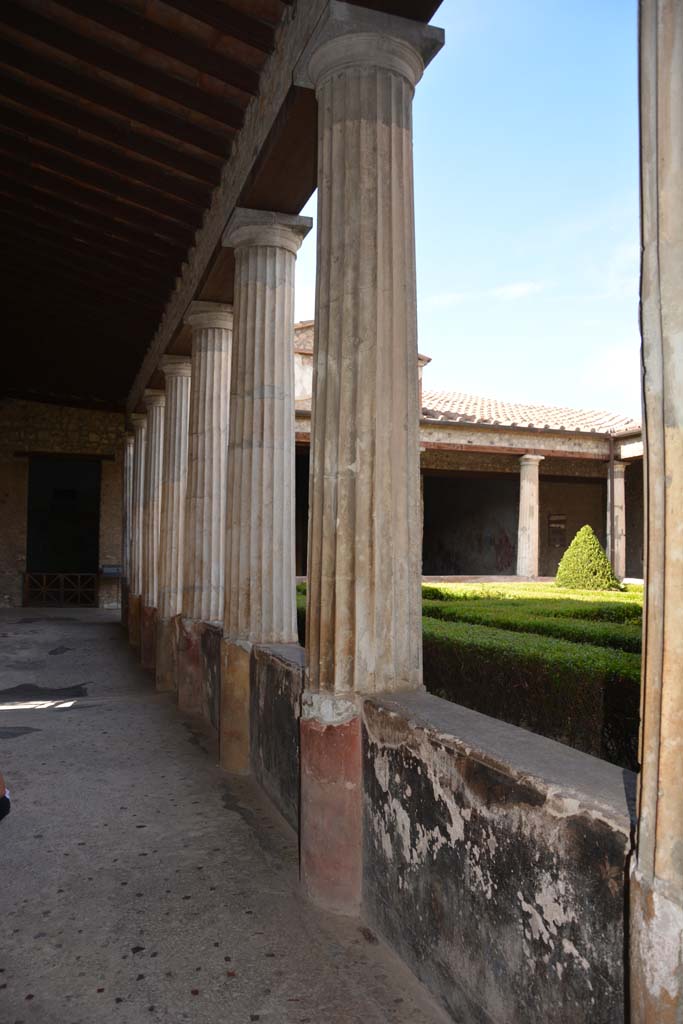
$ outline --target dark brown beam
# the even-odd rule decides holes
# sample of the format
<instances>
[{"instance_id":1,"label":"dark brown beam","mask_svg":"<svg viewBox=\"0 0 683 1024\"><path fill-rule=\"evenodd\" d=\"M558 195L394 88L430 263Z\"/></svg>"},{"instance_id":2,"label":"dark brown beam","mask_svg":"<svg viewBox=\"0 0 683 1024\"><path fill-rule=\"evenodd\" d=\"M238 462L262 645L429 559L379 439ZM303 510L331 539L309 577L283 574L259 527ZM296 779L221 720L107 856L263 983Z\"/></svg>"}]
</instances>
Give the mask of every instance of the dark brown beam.
<instances>
[{"instance_id":1,"label":"dark brown beam","mask_svg":"<svg viewBox=\"0 0 683 1024\"><path fill-rule=\"evenodd\" d=\"M268 54L273 53L275 30L274 26L260 19L228 7L217 0L164 0L165 4L185 13L220 32L221 34L233 37Z\"/></svg>"},{"instance_id":2,"label":"dark brown beam","mask_svg":"<svg viewBox=\"0 0 683 1024\"><path fill-rule=\"evenodd\" d=\"M182 62L202 74L207 74L251 95L257 95L259 86L259 72L197 43L189 37L169 30L147 18L105 0L56 0L59 4L136 42Z\"/></svg>"},{"instance_id":3,"label":"dark brown beam","mask_svg":"<svg viewBox=\"0 0 683 1024\"><path fill-rule=\"evenodd\" d=\"M59 243L69 245L73 240L80 246L87 246L97 254L116 258L144 272L152 265L167 276L177 274L179 262L175 257L162 257L155 253L145 252L100 232L81 228L75 223L60 225L35 215L37 211L32 214L16 209L5 209L0 201L0 224L33 239L45 237Z\"/></svg>"},{"instance_id":4,"label":"dark brown beam","mask_svg":"<svg viewBox=\"0 0 683 1024\"><path fill-rule=\"evenodd\" d=\"M134 246L141 252L153 252L164 256L172 254L180 263L187 251L187 246L180 243L156 236L143 227L126 224L56 197L32 189L30 185L8 179L3 179L0 174L0 204L38 215L57 220L61 226L66 226L70 231L73 224L78 231L81 227L108 235L112 235Z\"/></svg>"},{"instance_id":5,"label":"dark brown beam","mask_svg":"<svg viewBox=\"0 0 683 1024\"><path fill-rule=\"evenodd\" d=\"M5 156L0 162L0 177L23 183L28 183L37 190L69 200L77 205L103 213L112 218L127 223L137 223L160 235L190 244L194 235L193 231L174 221L168 220L141 208L135 207L87 187L73 183L44 169L31 168L28 178L26 164L13 160Z\"/></svg>"},{"instance_id":6,"label":"dark brown beam","mask_svg":"<svg viewBox=\"0 0 683 1024\"><path fill-rule=\"evenodd\" d=\"M7 129L28 139L40 146L51 146L79 160L89 161L106 170L148 185L167 196L176 196L202 209L208 205L210 200L210 188L171 174L158 166L144 162L106 146L36 117L29 111L3 105L0 95L0 130Z\"/></svg>"},{"instance_id":7,"label":"dark brown beam","mask_svg":"<svg viewBox=\"0 0 683 1024\"><path fill-rule=\"evenodd\" d=\"M126 202L193 228L200 222L202 207L174 198L169 198L153 189L84 163L58 151L27 140L13 132L9 135L0 123L0 151L12 160L25 166L28 173L40 169L76 182L80 185L115 196L118 202Z\"/></svg>"},{"instance_id":8,"label":"dark brown beam","mask_svg":"<svg viewBox=\"0 0 683 1024\"><path fill-rule=\"evenodd\" d=\"M155 294L168 290L173 283L175 275L171 272L158 271L152 262L145 267L134 267L116 253L100 253L87 244L80 243L76 240L55 239L46 234L24 229L17 232L16 228L4 222L0 227L0 238L3 244L10 253L20 250L33 254L38 264L43 263L43 253L50 259L65 259L75 269L93 270L107 274L113 279L137 289L142 287Z\"/></svg>"},{"instance_id":9,"label":"dark brown beam","mask_svg":"<svg viewBox=\"0 0 683 1024\"><path fill-rule=\"evenodd\" d=\"M37 14L18 5L16 0L4 0L0 13L0 20L13 29L90 65L95 68L99 68L129 83L134 83L146 90L213 119L221 126L227 125L236 129L242 126L244 119L243 109L235 103L207 92L111 48L77 33L50 19Z\"/></svg>"},{"instance_id":10,"label":"dark brown beam","mask_svg":"<svg viewBox=\"0 0 683 1024\"><path fill-rule=\"evenodd\" d=\"M0 96L27 107L35 114L54 119L74 131L85 132L127 151L127 155L145 157L178 172L188 175L213 187L217 184L220 178L220 164L217 157L203 157L190 155L174 146L155 139L131 127L128 122L111 120L97 115L81 107L72 105L46 90L21 81L0 67Z\"/></svg>"},{"instance_id":11,"label":"dark brown beam","mask_svg":"<svg viewBox=\"0 0 683 1024\"><path fill-rule=\"evenodd\" d=\"M76 72L35 53L28 54L26 49L0 39L0 62L15 69L93 103L105 109L138 122L178 140L194 146L203 151L225 158L229 152L228 128L221 134L211 132L182 118L136 98L128 93L82 73Z\"/></svg>"},{"instance_id":12,"label":"dark brown beam","mask_svg":"<svg viewBox=\"0 0 683 1024\"><path fill-rule=\"evenodd\" d=\"M15 267L6 267L2 272L1 300L4 304L36 310L55 308L66 315L59 320L78 322L80 310L90 318L111 329L122 345L137 347L141 338L148 338L154 330L158 321L157 313L146 310L125 310L121 303L112 303L111 297L102 293L95 285L85 290L69 282L63 282L56 286L51 284L49 275L44 276L38 287ZM3 295L2 286L11 285L12 290Z\"/></svg>"}]
</instances>

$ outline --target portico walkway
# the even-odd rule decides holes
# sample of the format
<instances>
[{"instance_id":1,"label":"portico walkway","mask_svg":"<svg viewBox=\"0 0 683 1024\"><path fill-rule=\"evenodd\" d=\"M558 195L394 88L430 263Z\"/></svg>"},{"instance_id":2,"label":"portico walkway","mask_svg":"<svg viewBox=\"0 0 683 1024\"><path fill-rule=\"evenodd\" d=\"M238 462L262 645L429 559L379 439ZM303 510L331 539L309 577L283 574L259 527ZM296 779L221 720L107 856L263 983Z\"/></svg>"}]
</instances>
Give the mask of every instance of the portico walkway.
<instances>
[{"instance_id":1,"label":"portico walkway","mask_svg":"<svg viewBox=\"0 0 683 1024\"><path fill-rule=\"evenodd\" d=\"M138 1024L146 1020L206 1024L252 1022L351 1024L356 1021L430 1024L444 1019L407 971L361 922L324 916L302 900L297 890L296 838L261 799L250 782L221 772L209 744L179 713L170 696L155 693L151 677L141 670L113 613L79 610L40 611L20 609L0 612L0 765L13 795L13 812L0 826L0 949L0 1019L11 1024L109 1024Z\"/></svg>"}]
</instances>

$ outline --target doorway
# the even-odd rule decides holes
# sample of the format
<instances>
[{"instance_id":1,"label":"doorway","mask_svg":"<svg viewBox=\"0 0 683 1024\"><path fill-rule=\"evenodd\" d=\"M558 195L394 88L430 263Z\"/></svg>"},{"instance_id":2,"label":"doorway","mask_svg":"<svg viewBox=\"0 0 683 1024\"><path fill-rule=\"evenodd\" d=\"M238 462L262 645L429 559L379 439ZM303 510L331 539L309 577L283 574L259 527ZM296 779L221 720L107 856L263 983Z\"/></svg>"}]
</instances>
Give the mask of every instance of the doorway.
<instances>
[{"instance_id":1,"label":"doorway","mask_svg":"<svg viewBox=\"0 0 683 1024\"><path fill-rule=\"evenodd\" d=\"M101 468L99 460L79 457L31 456L29 470L27 536L27 567L24 592L24 604L62 606L66 605L97 606L97 592L99 545L100 485Z\"/></svg>"}]
</instances>

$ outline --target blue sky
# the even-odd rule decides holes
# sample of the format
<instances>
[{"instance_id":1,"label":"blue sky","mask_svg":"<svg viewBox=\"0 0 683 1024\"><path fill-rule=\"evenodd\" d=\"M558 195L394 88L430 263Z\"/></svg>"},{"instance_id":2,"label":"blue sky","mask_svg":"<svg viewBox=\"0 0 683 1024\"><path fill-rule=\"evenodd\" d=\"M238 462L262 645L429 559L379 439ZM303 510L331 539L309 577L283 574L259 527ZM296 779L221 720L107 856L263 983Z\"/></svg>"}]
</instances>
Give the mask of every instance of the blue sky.
<instances>
[{"instance_id":1,"label":"blue sky","mask_svg":"<svg viewBox=\"0 0 683 1024\"><path fill-rule=\"evenodd\" d=\"M433 21L446 29L446 44L416 89L414 127L419 349L434 360L425 372L425 387L462 391L510 400L613 410L640 418L638 306L639 240L637 82L637 16L635 0L445 0ZM313 318L315 243L313 231L300 251L297 272L297 319ZM315 202L304 211L315 216Z\"/></svg>"}]
</instances>

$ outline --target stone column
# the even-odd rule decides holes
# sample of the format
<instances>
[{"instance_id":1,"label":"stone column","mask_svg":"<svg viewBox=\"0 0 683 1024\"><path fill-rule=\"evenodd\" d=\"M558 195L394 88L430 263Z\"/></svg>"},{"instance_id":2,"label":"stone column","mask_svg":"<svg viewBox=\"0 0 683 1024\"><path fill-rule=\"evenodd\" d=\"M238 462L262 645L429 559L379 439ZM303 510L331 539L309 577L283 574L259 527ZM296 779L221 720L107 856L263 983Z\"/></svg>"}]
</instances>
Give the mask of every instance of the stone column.
<instances>
[{"instance_id":1,"label":"stone column","mask_svg":"<svg viewBox=\"0 0 683 1024\"><path fill-rule=\"evenodd\" d=\"M422 688L420 482L412 134L412 96L426 64L442 45L444 35L438 29L344 4L330 3L302 60L298 81L315 87L318 103L318 235L308 560L307 689L303 699L301 727L301 873L307 892L318 902L340 911L355 911L360 897L361 859L361 706L363 694Z\"/></svg>"},{"instance_id":2,"label":"stone column","mask_svg":"<svg viewBox=\"0 0 683 1024\"><path fill-rule=\"evenodd\" d=\"M130 417L134 432L134 441L131 520L130 534L131 538L130 555L130 582L128 599L129 611L129 640L132 646L139 648L141 641L141 612L143 583L142 566L144 470L145 464L147 420L146 414L134 413Z\"/></svg>"},{"instance_id":3,"label":"stone column","mask_svg":"<svg viewBox=\"0 0 683 1024\"><path fill-rule=\"evenodd\" d=\"M641 309L645 439L645 567L646 591L641 702L640 772L636 853L631 860L630 913L631 949L631 1020L636 1024L679 1024L683 1017L683 685L683 381L683 4L678 0L640 0L640 91L642 248Z\"/></svg>"},{"instance_id":4,"label":"stone column","mask_svg":"<svg viewBox=\"0 0 683 1024\"><path fill-rule=\"evenodd\" d=\"M189 417L191 374L191 360L182 356L165 355L159 363L165 377L166 405L165 414L159 560L159 586L156 659L156 688L161 691L174 691L176 687L176 657L178 642L179 617L182 609L183 564L185 509L187 481Z\"/></svg>"},{"instance_id":5,"label":"stone column","mask_svg":"<svg viewBox=\"0 0 683 1024\"><path fill-rule=\"evenodd\" d=\"M516 576L538 578L539 572L539 466L544 456L527 454L520 458L520 487Z\"/></svg>"},{"instance_id":6,"label":"stone column","mask_svg":"<svg viewBox=\"0 0 683 1024\"><path fill-rule=\"evenodd\" d=\"M182 710L202 716L217 728L220 691L220 653L224 608L225 537L228 424L233 307L211 302L192 302L184 321L192 327L192 384L190 400L182 611L182 626L178 655L178 702Z\"/></svg>"},{"instance_id":7,"label":"stone column","mask_svg":"<svg viewBox=\"0 0 683 1024\"><path fill-rule=\"evenodd\" d=\"M165 392L146 388L143 398L147 411L147 433L143 501L143 592L141 626L141 662L144 668L154 671L156 646L156 625L158 594L158 567L159 547L165 401Z\"/></svg>"},{"instance_id":8,"label":"stone column","mask_svg":"<svg viewBox=\"0 0 683 1024\"><path fill-rule=\"evenodd\" d=\"M226 595L221 667L221 765L229 771L249 771L249 669L252 644L291 644L297 642L295 595L294 302L294 277L296 253L313 222L308 218L238 208L229 221L222 243L235 249L234 336L232 360L228 457L228 499L226 549Z\"/></svg>"},{"instance_id":9,"label":"stone column","mask_svg":"<svg viewBox=\"0 0 683 1024\"><path fill-rule=\"evenodd\" d=\"M607 550L614 572L618 579L623 579L626 574L626 525L625 502L625 477L626 463L617 460L613 465L613 488L612 477L609 471L607 485L608 498L607 503ZM612 529L614 525L614 536L612 536Z\"/></svg>"},{"instance_id":10,"label":"stone column","mask_svg":"<svg viewBox=\"0 0 683 1024\"><path fill-rule=\"evenodd\" d=\"M122 521L122 544L121 617L122 624L128 626L128 595L130 587L130 565L131 543L133 478L134 446L135 437L133 433L126 433L124 441L123 464Z\"/></svg>"}]
</instances>

